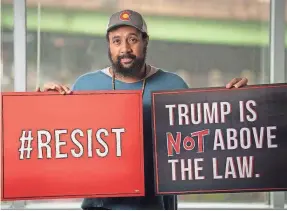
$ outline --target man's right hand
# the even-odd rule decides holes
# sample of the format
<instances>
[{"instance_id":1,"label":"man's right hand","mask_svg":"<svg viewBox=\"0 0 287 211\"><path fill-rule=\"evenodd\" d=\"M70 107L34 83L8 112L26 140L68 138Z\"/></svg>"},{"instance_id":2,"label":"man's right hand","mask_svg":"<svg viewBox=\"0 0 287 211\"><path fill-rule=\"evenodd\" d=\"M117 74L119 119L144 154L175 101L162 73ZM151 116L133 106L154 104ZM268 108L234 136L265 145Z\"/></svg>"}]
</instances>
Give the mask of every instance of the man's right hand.
<instances>
[{"instance_id":1,"label":"man's right hand","mask_svg":"<svg viewBox=\"0 0 287 211\"><path fill-rule=\"evenodd\" d=\"M44 92L52 91L61 93L62 94L71 94L72 92L67 86L51 82L49 83L44 84L43 91ZM40 92L41 92L41 89L39 88L35 91Z\"/></svg>"}]
</instances>

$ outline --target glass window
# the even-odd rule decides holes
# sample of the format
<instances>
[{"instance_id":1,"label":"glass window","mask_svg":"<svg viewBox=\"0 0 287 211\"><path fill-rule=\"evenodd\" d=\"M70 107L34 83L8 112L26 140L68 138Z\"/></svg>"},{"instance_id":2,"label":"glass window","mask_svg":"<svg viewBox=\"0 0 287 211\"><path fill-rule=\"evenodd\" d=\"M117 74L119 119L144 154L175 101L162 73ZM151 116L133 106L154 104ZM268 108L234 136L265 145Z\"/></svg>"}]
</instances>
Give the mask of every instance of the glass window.
<instances>
[{"instance_id":1,"label":"glass window","mask_svg":"<svg viewBox=\"0 0 287 211\"><path fill-rule=\"evenodd\" d=\"M137 11L146 16L151 41L148 50L147 63L178 74L183 77L190 87L208 87L223 86L231 79L235 77L247 77L250 84L258 84L269 83L269 69L268 46L269 36L268 31L270 2L262 0L179 0L151 0L141 1L143 0L76 1L72 0L60 1L40 0L36 1L27 1L27 63L28 91L34 91L38 85L42 86L45 82L54 81L71 86L77 77L87 72L103 68L109 65L107 46L105 38L105 30L110 12L102 12L119 10L128 7ZM3 25L2 54L1 63L3 67L2 84L2 91L13 91L13 12L12 1L5 1L2 10ZM264 204L268 203L268 193L261 192L253 193L198 194L183 195L179 196L179 204L190 203L196 204L211 203L219 203ZM80 208L82 199L67 199L65 200L49 200L27 201L27 208L43 209L47 208L58 209Z\"/></svg>"},{"instance_id":2,"label":"glass window","mask_svg":"<svg viewBox=\"0 0 287 211\"><path fill-rule=\"evenodd\" d=\"M1 26L2 37L1 42L2 47L1 50L1 68L2 72L1 76L1 87L2 91L13 91L13 78L14 80L13 73L13 32L11 28L5 27L5 24ZM6 18L2 18L1 18L4 23ZM2 17L5 15L5 11L4 14L1 14Z\"/></svg>"},{"instance_id":3,"label":"glass window","mask_svg":"<svg viewBox=\"0 0 287 211\"><path fill-rule=\"evenodd\" d=\"M3 6L3 1L0 1L0 18L1 22L0 31L0 94L4 91L13 91L13 37L12 32L10 27L6 28L5 25L5 9ZM11 206L12 202L8 201L0 201L0 205L2 209L8 208ZM0 122L0 135L2 132L2 126ZM2 101L1 103L2 97L0 100L0 107L2 107ZM10 17L12 20L13 22L13 17ZM2 158L2 154L0 159L1 160ZM2 112L2 108L0 108L1 110Z\"/></svg>"}]
</instances>

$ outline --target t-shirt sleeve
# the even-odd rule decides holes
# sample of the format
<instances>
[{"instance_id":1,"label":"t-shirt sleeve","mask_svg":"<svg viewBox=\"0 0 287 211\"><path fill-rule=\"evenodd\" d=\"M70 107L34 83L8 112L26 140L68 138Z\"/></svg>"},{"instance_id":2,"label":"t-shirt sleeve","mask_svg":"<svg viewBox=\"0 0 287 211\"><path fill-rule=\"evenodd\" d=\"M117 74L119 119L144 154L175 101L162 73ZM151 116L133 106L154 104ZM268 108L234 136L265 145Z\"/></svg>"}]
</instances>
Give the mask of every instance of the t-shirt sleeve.
<instances>
[{"instance_id":1,"label":"t-shirt sleeve","mask_svg":"<svg viewBox=\"0 0 287 211\"><path fill-rule=\"evenodd\" d=\"M171 81L172 81L171 86L172 84L172 89L188 89L189 87L188 85L183 78L176 74L173 74L173 77Z\"/></svg>"},{"instance_id":2,"label":"t-shirt sleeve","mask_svg":"<svg viewBox=\"0 0 287 211\"><path fill-rule=\"evenodd\" d=\"M77 78L71 88L73 92L74 91L88 91L97 90L101 90L105 89L104 83L105 85L106 81L104 76L103 78L100 71L99 71L95 72L90 72L80 76Z\"/></svg>"},{"instance_id":3,"label":"t-shirt sleeve","mask_svg":"<svg viewBox=\"0 0 287 211\"><path fill-rule=\"evenodd\" d=\"M72 91L78 91L79 89L77 81L75 81L71 88Z\"/></svg>"},{"instance_id":4,"label":"t-shirt sleeve","mask_svg":"<svg viewBox=\"0 0 287 211\"><path fill-rule=\"evenodd\" d=\"M87 84L83 81L85 81L85 77L81 76L78 78L77 78L71 88L72 91L80 91L85 89L85 84Z\"/></svg>"},{"instance_id":5,"label":"t-shirt sleeve","mask_svg":"<svg viewBox=\"0 0 287 211\"><path fill-rule=\"evenodd\" d=\"M184 81L185 80L181 78L182 81L181 84L182 89L188 89L189 88L188 84Z\"/></svg>"}]
</instances>

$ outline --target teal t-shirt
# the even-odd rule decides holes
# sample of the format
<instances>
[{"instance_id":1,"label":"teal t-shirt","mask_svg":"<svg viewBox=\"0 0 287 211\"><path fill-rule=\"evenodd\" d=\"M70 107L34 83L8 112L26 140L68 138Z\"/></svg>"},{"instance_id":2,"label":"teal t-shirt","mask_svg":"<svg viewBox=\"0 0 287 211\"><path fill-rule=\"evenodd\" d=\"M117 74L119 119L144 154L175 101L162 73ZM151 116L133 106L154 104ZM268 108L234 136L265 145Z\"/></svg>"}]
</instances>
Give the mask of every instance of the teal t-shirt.
<instances>
[{"instance_id":1,"label":"teal t-shirt","mask_svg":"<svg viewBox=\"0 0 287 211\"><path fill-rule=\"evenodd\" d=\"M152 129L151 110L151 91L185 89L189 87L182 78L176 74L152 67L146 78L146 81L143 98L143 116L144 146L145 180L145 191L146 189L145 197L107 198L85 199L82 205L83 209L98 207L104 207L110 209L164 209L163 197L155 196L154 187L153 153ZM112 82L112 78L108 71L108 67L104 69L99 70L82 75L77 79L72 88L73 91L84 91L107 90L113 90ZM115 90L142 90L143 81L140 81L132 83L126 83L115 79Z\"/></svg>"}]
</instances>

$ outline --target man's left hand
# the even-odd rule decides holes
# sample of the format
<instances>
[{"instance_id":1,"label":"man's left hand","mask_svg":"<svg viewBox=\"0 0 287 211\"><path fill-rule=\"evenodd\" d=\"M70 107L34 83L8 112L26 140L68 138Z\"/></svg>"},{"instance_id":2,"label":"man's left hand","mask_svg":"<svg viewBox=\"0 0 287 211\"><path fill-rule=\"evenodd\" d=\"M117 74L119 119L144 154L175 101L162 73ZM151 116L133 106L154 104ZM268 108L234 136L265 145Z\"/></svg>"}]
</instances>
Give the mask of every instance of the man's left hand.
<instances>
[{"instance_id":1,"label":"man's left hand","mask_svg":"<svg viewBox=\"0 0 287 211\"><path fill-rule=\"evenodd\" d=\"M230 89L231 88L233 87L238 88L246 86L248 82L248 79L246 78L233 78L230 82L226 84L226 88Z\"/></svg>"}]
</instances>

